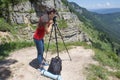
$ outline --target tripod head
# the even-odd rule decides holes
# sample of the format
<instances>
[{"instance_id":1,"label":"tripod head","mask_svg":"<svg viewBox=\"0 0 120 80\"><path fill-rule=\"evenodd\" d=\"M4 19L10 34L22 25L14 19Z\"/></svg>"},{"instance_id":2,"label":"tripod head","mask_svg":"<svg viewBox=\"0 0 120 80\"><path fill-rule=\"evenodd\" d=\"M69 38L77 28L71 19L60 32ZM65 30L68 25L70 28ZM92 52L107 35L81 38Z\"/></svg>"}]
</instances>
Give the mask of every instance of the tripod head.
<instances>
[{"instance_id":1,"label":"tripod head","mask_svg":"<svg viewBox=\"0 0 120 80\"><path fill-rule=\"evenodd\" d=\"M56 24L56 20L57 16L54 16L53 20L54 24Z\"/></svg>"}]
</instances>

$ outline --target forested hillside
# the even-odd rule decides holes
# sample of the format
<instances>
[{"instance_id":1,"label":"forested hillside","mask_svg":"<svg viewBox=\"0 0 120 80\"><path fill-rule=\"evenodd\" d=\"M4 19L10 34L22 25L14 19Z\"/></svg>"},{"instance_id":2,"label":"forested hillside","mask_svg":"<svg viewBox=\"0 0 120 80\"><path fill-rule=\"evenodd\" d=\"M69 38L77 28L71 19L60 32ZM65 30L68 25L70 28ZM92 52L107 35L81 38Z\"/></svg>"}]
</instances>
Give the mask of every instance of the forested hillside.
<instances>
[{"instance_id":1,"label":"forested hillside","mask_svg":"<svg viewBox=\"0 0 120 80\"><path fill-rule=\"evenodd\" d=\"M119 36L120 32L119 29L120 31L120 13L119 12L117 13L107 14L101 15L103 14L96 14L96 18L100 20L101 22L105 24L104 27L109 31L104 31L107 32L112 38L113 36L114 40L117 40L115 41L120 42L120 34Z\"/></svg>"},{"instance_id":2,"label":"forested hillside","mask_svg":"<svg viewBox=\"0 0 120 80\"><path fill-rule=\"evenodd\" d=\"M90 12L86 10L86 9L79 6L75 3L69 3L73 6L70 7L72 11L76 13L81 21L84 22L84 26L82 27L83 29L84 30L88 33L91 38L91 40L94 46L102 50L102 49L107 50L112 50L110 51L114 50L113 44L111 38L110 39L109 35L108 35L100 28L103 27L102 23L97 19L94 17L93 13ZM73 8L75 9L72 9Z\"/></svg>"},{"instance_id":3,"label":"forested hillside","mask_svg":"<svg viewBox=\"0 0 120 80\"><path fill-rule=\"evenodd\" d=\"M94 13L89 11L84 8L82 8L75 3L71 3L75 8L79 17L80 17L80 20L84 22L88 22L92 24L92 27L98 30L99 31L105 33L101 35L101 40L105 40L104 39L110 41L110 44L111 42L113 46L117 49L119 49L120 41L120 34L119 36L120 32L119 29L120 31L120 23L119 25L120 21L120 17L119 13L105 14L100 14ZM105 38L106 36L106 39Z\"/></svg>"}]
</instances>

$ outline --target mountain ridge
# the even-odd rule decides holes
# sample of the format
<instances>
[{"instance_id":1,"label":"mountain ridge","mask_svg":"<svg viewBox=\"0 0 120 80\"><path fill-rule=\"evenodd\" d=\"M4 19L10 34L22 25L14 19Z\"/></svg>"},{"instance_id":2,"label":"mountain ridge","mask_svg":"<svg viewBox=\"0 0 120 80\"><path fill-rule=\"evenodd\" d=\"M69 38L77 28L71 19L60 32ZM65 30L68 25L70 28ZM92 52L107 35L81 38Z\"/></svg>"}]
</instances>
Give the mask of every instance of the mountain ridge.
<instances>
[{"instance_id":1,"label":"mountain ridge","mask_svg":"<svg viewBox=\"0 0 120 80\"><path fill-rule=\"evenodd\" d=\"M98 13L99 14L107 14L120 12L120 8L103 8L99 9L88 9L89 11Z\"/></svg>"},{"instance_id":2,"label":"mountain ridge","mask_svg":"<svg viewBox=\"0 0 120 80\"><path fill-rule=\"evenodd\" d=\"M99 43L99 42L103 41L102 44L100 43L102 45L103 45L105 41L105 45L107 41L107 43L110 43L107 45L111 44L111 49L112 47L111 51L112 50L116 52L116 49L119 49L120 45L120 39L119 34L118 34L120 29L119 29L120 27L116 25L119 25L120 21L119 23L120 20L119 19L120 16L119 13L104 14L100 14L93 12L91 12L84 8L81 8L80 6L73 2L69 4L72 6L73 3L73 6L76 11L76 12L73 10L82 22L84 22L85 26L87 27L86 29L87 33L91 36L93 36L92 40L93 42L93 44L97 42ZM81 10L81 12L78 12L78 8L82 9ZM115 23L117 19L117 24L115 24ZM97 38L98 36L98 39L95 39L95 37ZM116 27L118 28L114 28L115 25ZM112 26L110 25L114 25L114 26ZM84 29L86 28L84 27L83 27ZM106 47L104 46L103 46L104 48ZM96 31L97 29L97 33ZM110 46L108 47L110 48ZM75 5L76 4L76 7ZM88 29L90 30L87 30Z\"/></svg>"},{"instance_id":3,"label":"mountain ridge","mask_svg":"<svg viewBox=\"0 0 120 80\"><path fill-rule=\"evenodd\" d=\"M82 13L80 13L80 15L86 17L84 18L90 19L88 20L93 22L91 23L95 26L94 27L105 32L108 31L106 32L110 34L110 32L115 33L113 34L118 35L114 32L118 32L119 33L118 29L119 31L119 28L120 24L119 26L120 19L119 21L120 17L120 14L119 16L120 12L105 14L100 14L93 12L91 12L84 8L81 8L80 6L75 3L74 2L70 3L72 4L76 7L75 8L77 7L78 10L78 6L81 10L82 9ZM116 29L113 28L115 27L111 27L114 26L118 28ZM114 30L116 31L111 31ZM116 36L117 37L120 35ZM76 4L76 6L74 5ZM119 41L119 38L118 39Z\"/></svg>"}]
</instances>

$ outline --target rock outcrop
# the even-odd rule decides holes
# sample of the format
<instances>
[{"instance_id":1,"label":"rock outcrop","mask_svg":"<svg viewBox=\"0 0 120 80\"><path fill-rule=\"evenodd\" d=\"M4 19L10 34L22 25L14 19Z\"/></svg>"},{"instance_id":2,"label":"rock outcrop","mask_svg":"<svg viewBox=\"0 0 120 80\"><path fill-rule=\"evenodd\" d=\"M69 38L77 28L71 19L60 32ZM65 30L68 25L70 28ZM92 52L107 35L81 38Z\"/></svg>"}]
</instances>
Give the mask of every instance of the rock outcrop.
<instances>
[{"instance_id":1,"label":"rock outcrop","mask_svg":"<svg viewBox=\"0 0 120 80\"><path fill-rule=\"evenodd\" d=\"M45 9L47 9L49 7L53 7L57 9L59 15L59 19L63 19L67 22L67 26L69 27L66 28L61 30L64 40L68 42L73 41L84 41L89 42L89 39L86 33L81 30L80 25L82 25L82 23L75 14L70 12L68 7L63 4L61 0L38 0L35 2L31 0L31 2L27 1L28 2L24 2L14 6L13 11L11 13L11 19L12 23L22 24L24 23L28 25L26 27L29 27L30 24L34 25L32 24L35 24L36 25L38 21L40 15L41 16L44 12L45 14ZM26 28L25 27L24 32L26 32L25 31L29 33L27 34L33 34L34 30L30 31L25 29L28 29ZM24 37L28 37L26 36L21 35L18 37L22 37L24 40ZM25 34L23 33L21 33L21 34ZM29 37L32 35L28 36Z\"/></svg>"}]
</instances>

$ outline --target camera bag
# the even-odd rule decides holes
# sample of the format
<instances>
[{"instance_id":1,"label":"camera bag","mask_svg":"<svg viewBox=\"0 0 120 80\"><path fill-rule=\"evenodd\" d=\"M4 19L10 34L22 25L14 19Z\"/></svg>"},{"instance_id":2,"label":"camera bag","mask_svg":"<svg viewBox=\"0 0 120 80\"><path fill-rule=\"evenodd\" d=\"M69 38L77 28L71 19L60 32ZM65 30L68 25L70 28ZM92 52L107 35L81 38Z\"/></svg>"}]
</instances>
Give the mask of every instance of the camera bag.
<instances>
[{"instance_id":1,"label":"camera bag","mask_svg":"<svg viewBox=\"0 0 120 80\"><path fill-rule=\"evenodd\" d=\"M60 57L58 56L54 57L56 58L52 58L49 66L48 71L52 73L52 74L59 75L61 74L62 66L62 61Z\"/></svg>"}]
</instances>

